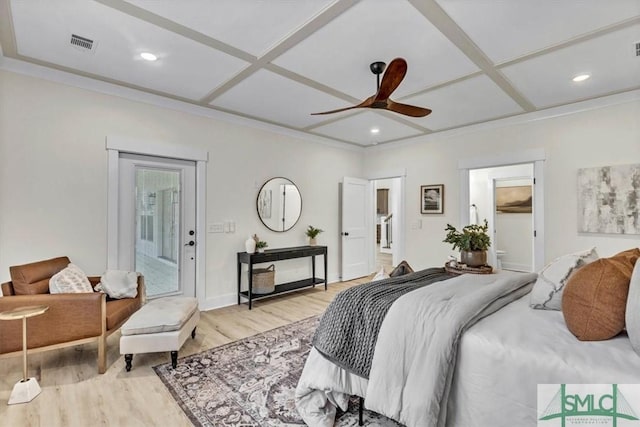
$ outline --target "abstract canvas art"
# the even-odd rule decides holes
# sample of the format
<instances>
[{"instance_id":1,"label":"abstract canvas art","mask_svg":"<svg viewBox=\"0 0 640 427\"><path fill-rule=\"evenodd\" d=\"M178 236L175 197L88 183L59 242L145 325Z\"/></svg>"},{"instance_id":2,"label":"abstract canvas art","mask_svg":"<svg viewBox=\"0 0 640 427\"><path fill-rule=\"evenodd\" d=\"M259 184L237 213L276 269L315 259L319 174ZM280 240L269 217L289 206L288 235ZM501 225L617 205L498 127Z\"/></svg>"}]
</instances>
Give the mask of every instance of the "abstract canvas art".
<instances>
[{"instance_id":1,"label":"abstract canvas art","mask_svg":"<svg viewBox=\"0 0 640 427\"><path fill-rule=\"evenodd\" d=\"M578 231L589 233L640 234L640 164L578 169Z\"/></svg>"}]
</instances>

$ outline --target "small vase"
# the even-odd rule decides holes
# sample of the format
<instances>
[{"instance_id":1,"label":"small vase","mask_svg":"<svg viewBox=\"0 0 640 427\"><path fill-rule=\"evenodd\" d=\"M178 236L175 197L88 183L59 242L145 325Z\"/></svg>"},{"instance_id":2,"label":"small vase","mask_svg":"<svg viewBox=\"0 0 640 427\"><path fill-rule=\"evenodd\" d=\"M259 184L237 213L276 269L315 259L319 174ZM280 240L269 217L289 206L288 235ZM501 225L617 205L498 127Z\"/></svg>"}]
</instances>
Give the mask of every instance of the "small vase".
<instances>
[{"instance_id":1,"label":"small vase","mask_svg":"<svg viewBox=\"0 0 640 427\"><path fill-rule=\"evenodd\" d=\"M312 246L316 246L317 243L316 238L309 238L309 245Z\"/></svg>"},{"instance_id":2,"label":"small vase","mask_svg":"<svg viewBox=\"0 0 640 427\"><path fill-rule=\"evenodd\" d=\"M265 249L263 248L259 248L257 249L258 253L264 253L265 251Z\"/></svg>"},{"instance_id":3,"label":"small vase","mask_svg":"<svg viewBox=\"0 0 640 427\"><path fill-rule=\"evenodd\" d=\"M251 254L255 253L256 247L256 242L252 236L249 236L249 237L245 242L246 253Z\"/></svg>"},{"instance_id":4,"label":"small vase","mask_svg":"<svg viewBox=\"0 0 640 427\"><path fill-rule=\"evenodd\" d=\"M479 267L485 265L487 260L487 255L486 251L461 251L461 263L466 265L469 267Z\"/></svg>"}]
</instances>

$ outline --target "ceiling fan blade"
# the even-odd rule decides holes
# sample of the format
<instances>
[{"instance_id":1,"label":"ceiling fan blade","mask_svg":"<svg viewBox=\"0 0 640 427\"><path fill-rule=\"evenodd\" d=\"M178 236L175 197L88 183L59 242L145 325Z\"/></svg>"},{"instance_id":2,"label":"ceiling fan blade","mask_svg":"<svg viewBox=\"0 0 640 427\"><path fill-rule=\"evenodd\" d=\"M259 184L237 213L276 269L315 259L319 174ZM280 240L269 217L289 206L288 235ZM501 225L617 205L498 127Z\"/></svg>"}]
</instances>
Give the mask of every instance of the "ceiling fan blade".
<instances>
[{"instance_id":1,"label":"ceiling fan blade","mask_svg":"<svg viewBox=\"0 0 640 427\"><path fill-rule=\"evenodd\" d=\"M370 97L357 105L343 108L334 110L316 113L311 113L311 115L322 115L335 113L349 110L357 108L363 108L370 107L373 103L373 97Z\"/></svg>"},{"instance_id":2,"label":"ceiling fan blade","mask_svg":"<svg viewBox=\"0 0 640 427\"><path fill-rule=\"evenodd\" d=\"M402 58L394 58L387 67L382 79L382 81L374 99L376 101L382 101L388 99L391 94L399 85L405 77L407 70L407 62Z\"/></svg>"},{"instance_id":3,"label":"ceiling fan blade","mask_svg":"<svg viewBox=\"0 0 640 427\"><path fill-rule=\"evenodd\" d=\"M391 100L388 100L386 109L391 111L409 116L416 117L424 117L430 114L433 110L425 108L395 102Z\"/></svg>"}]
</instances>

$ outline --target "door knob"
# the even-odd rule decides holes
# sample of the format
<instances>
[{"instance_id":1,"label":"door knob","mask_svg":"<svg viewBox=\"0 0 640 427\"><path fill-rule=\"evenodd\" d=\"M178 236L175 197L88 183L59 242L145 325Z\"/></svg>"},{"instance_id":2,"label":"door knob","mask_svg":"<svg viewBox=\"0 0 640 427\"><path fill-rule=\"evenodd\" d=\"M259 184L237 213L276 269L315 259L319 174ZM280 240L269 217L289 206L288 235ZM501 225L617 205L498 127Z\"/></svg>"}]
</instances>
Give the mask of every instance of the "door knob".
<instances>
[{"instance_id":1,"label":"door knob","mask_svg":"<svg viewBox=\"0 0 640 427\"><path fill-rule=\"evenodd\" d=\"M193 246L195 245L195 241L192 240L190 241L189 242L184 245L186 246Z\"/></svg>"},{"instance_id":2,"label":"door knob","mask_svg":"<svg viewBox=\"0 0 640 427\"><path fill-rule=\"evenodd\" d=\"M343 232L342 235L345 236L349 236L349 233L347 232Z\"/></svg>"}]
</instances>

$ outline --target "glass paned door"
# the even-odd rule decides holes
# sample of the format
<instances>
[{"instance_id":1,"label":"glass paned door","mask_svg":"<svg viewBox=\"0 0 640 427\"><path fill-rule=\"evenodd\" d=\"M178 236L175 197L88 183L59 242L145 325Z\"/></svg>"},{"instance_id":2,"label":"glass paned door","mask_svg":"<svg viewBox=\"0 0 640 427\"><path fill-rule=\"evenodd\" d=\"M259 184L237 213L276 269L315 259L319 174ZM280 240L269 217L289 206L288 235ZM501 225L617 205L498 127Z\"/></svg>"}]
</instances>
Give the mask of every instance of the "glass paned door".
<instances>
[{"instance_id":1,"label":"glass paned door","mask_svg":"<svg viewBox=\"0 0 640 427\"><path fill-rule=\"evenodd\" d=\"M121 153L119 162L118 207L119 212L118 229L118 268L122 270L137 271L144 276L147 297L151 298L172 295L195 296L195 282L196 248L197 243L195 190L196 186L195 163L189 161Z\"/></svg>"},{"instance_id":2,"label":"glass paned door","mask_svg":"<svg viewBox=\"0 0 640 427\"><path fill-rule=\"evenodd\" d=\"M147 294L150 297L176 293L180 291L179 280L179 268L177 252L179 242L180 206L180 171L158 169L141 166L136 166L135 170L136 196L136 209L135 270L144 275Z\"/></svg>"}]
</instances>

